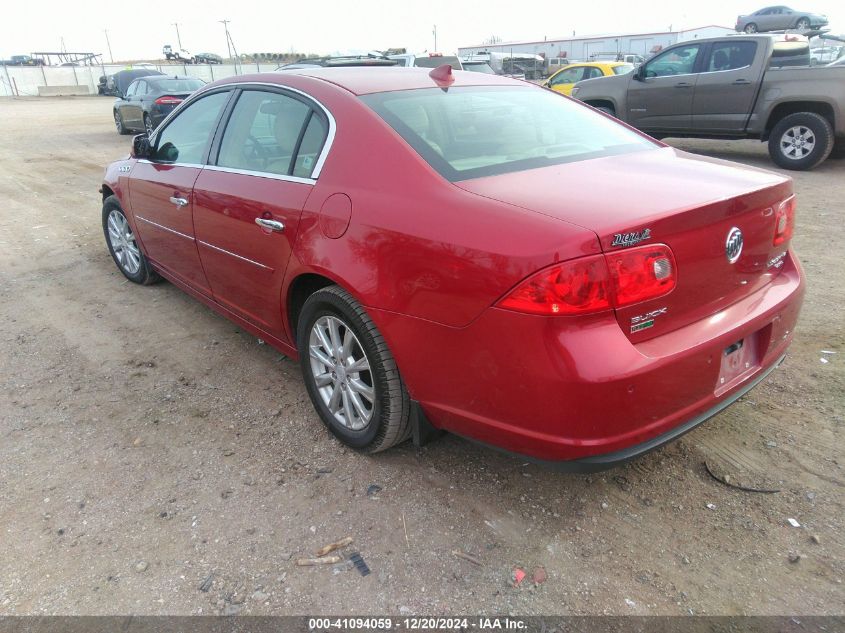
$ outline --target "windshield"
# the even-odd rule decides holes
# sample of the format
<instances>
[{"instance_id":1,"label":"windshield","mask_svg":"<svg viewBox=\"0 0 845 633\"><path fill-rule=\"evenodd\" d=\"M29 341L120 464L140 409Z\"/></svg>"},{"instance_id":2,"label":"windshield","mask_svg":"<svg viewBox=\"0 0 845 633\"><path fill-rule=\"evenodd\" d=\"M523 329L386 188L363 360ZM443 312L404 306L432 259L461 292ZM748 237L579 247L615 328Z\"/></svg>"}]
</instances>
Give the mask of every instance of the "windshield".
<instances>
[{"instance_id":1,"label":"windshield","mask_svg":"<svg viewBox=\"0 0 845 633\"><path fill-rule=\"evenodd\" d=\"M474 72L478 72L486 74L496 74L487 62L463 62L463 70Z\"/></svg>"},{"instance_id":2,"label":"windshield","mask_svg":"<svg viewBox=\"0 0 845 633\"><path fill-rule=\"evenodd\" d=\"M621 64L623 65L614 66L612 69L614 74L619 75L623 75L628 73L634 70L635 66L632 64Z\"/></svg>"},{"instance_id":3,"label":"windshield","mask_svg":"<svg viewBox=\"0 0 845 633\"><path fill-rule=\"evenodd\" d=\"M503 87L479 86L444 89L436 88L379 93L361 96L362 100L377 113L440 174L451 182L657 148L653 142L584 106L553 92L533 87Z\"/></svg>"},{"instance_id":4,"label":"windshield","mask_svg":"<svg viewBox=\"0 0 845 633\"><path fill-rule=\"evenodd\" d=\"M186 93L192 92L202 87L205 83L198 79L177 79L162 79L152 81L148 80L154 89L163 92Z\"/></svg>"}]
</instances>

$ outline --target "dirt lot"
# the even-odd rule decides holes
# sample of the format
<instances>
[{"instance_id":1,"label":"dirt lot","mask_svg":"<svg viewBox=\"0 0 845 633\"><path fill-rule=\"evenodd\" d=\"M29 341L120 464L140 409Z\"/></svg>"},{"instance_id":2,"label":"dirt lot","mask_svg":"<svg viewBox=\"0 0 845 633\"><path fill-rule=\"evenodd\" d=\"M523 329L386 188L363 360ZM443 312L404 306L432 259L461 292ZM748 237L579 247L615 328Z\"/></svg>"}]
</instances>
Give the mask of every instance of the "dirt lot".
<instances>
[{"instance_id":1,"label":"dirt lot","mask_svg":"<svg viewBox=\"0 0 845 633\"><path fill-rule=\"evenodd\" d=\"M626 467L589 477L554 473L449 436L418 451L409 445L369 458L344 449L328 434L312 410L296 365L168 284L141 287L125 282L107 253L100 224L100 179L104 164L128 151L129 139L114 133L108 98L2 100L0 104L0 503L0 614L427 613L610 614L841 614L845 592L845 503L842 432L845 427L845 264L845 161L830 161L811 173L794 174L800 203L796 244L810 287L797 338L786 364L740 402L681 440ZM362 578L355 570L294 567L294 558L349 534L374 573ZM682 148L770 168L764 146L756 142L681 142ZM713 480L704 469L705 459L734 482L781 489L775 494L746 493ZM509 586L516 566L546 569L546 582ZM458 549L478 558L480 566L452 555Z\"/></svg>"}]
</instances>

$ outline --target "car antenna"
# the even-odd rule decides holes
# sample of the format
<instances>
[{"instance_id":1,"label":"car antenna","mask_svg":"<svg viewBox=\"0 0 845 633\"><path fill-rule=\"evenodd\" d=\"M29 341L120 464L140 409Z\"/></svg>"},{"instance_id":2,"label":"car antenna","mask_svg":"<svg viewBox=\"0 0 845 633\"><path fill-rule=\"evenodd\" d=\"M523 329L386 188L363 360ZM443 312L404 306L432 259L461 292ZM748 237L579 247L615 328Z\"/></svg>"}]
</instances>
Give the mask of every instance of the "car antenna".
<instances>
[{"instance_id":1,"label":"car antenna","mask_svg":"<svg viewBox=\"0 0 845 633\"><path fill-rule=\"evenodd\" d=\"M444 64L435 68L429 72L429 76L439 84L443 83L448 84L454 83L454 77L452 71L452 66L449 64Z\"/></svg>"}]
</instances>

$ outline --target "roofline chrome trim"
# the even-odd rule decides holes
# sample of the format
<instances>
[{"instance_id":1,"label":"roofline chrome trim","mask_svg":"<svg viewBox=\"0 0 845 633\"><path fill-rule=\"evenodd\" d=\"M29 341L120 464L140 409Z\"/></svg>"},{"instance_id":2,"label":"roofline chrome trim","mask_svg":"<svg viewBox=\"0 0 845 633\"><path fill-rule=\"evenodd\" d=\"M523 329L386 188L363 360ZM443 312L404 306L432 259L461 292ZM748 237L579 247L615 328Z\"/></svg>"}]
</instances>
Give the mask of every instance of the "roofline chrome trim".
<instances>
[{"instance_id":1,"label":"roofline chrome trim","mask_svg":"<svg viewBox=\"0 0 845 633\"><path fill-rule=\"evenodd\" d=\"M197 240L197 243L212 249L231 256L264 269L274 272L273 268L260 263L242 256L201 240Z\"/></svg>"},{"instance_id":2,"label":"roofline chrome trim","mask_svg":"<svg viewBox=\"0 0 845 633\"><path fill-rule=\"evenodd\" d=\"M215 91L218 87L222 91L228 88L234 89L246 86L260 86L269 87L296 93L318 106L323 112L327 119L329 127L324 145L311 173L311 179L316 181L319 177L336 135L337 125L334 117L327 107L315 97L301 90L283 84L266 82L247 81L241 82L236 81L231 83L217 86L210 90L199 93L195 93L181 103L158 125L151 138L156 138L160 130L163 130L170 120L189 105L206 94ZM163 163L170 165L179 165L179 163ZM212 167L212 165L200 165L200 167ZM195 165L180 165L181 166L197 166Z\"/></svg>"},{"instance_id":3,"label":"roofline chrome trim","mask_svg":"<svg viewBox=\"0 0 845 633\"><path fill-rule=\"evenodd\" d=\"M142 216L136 214L135 218L142 221L166 231L187 239L191 241L196 241L194 237L188 235L162 225L146 218Z\"/></svg>"},{"instance_id":4,"label":"roofline chrome trim","mask_svg":"<svg viewBox=\"0 0 845 633\"><path fill-rule=\"evenodd\" d=\"M310 185L315 185L317 181L312 178L305 178L280 174L274 174L269 172L265 172L233 168L215 165L207 165L203 167L206 170L244 175L259 177L263 178L293 182Z\"/></svg>"}]
</instances>

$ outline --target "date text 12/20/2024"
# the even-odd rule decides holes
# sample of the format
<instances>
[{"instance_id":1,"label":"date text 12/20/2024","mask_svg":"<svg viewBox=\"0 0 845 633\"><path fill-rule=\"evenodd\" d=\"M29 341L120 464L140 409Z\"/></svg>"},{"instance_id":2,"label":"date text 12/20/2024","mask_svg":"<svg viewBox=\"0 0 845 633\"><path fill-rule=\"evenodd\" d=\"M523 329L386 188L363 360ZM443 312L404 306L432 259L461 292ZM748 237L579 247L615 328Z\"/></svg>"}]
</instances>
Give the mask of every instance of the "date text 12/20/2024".
<instances>
[{"instance_id":1,"label":"date text 12/20/2024","mask_svg":"<svg viewBox=\"0 0 845 633\"><path fill-rule=\"evenodd\" d=\"M526 621L518 618L502 617L478 617L473 618L465 617L452 618L446 617L409 617L401 618L379 617L366 617L308 618L308 631L340 631L363 630L413 630L422 631L477 630L481 631L510 630L518 631L527 629Z\"/></svg>"}]
</instances>

